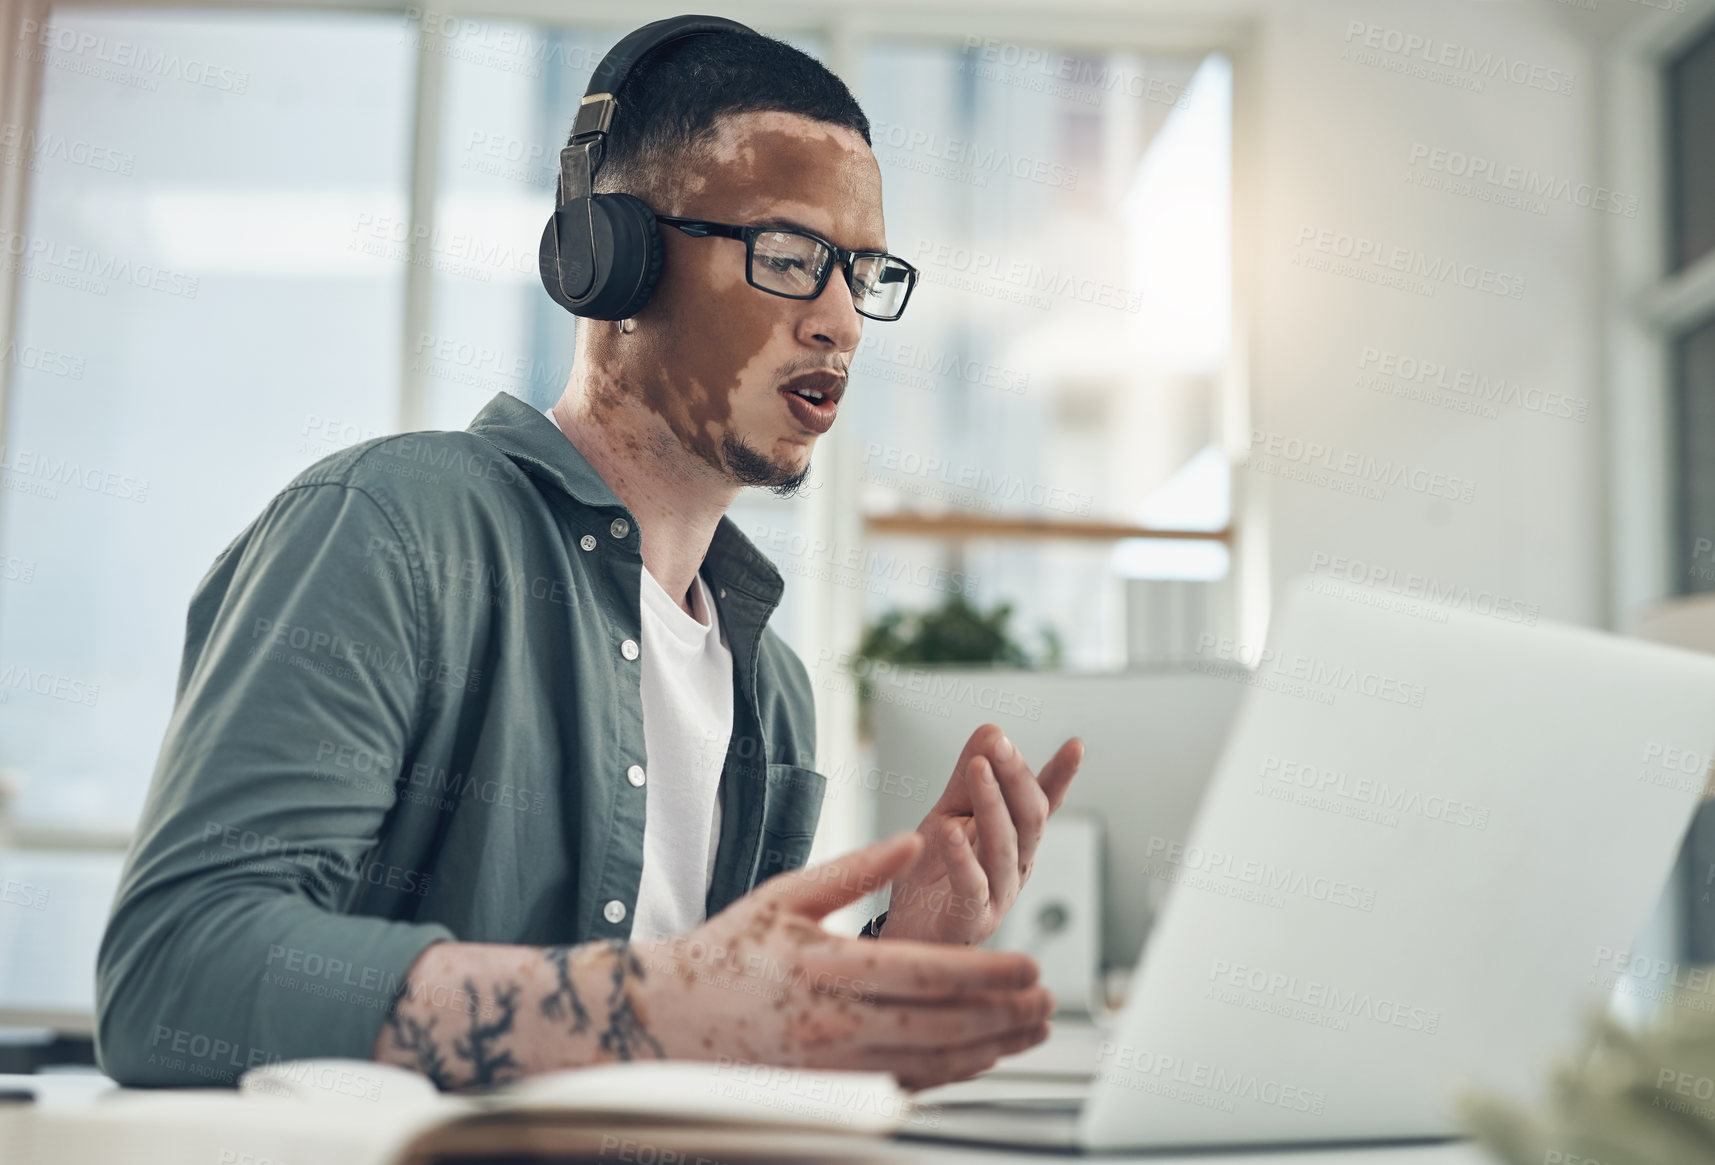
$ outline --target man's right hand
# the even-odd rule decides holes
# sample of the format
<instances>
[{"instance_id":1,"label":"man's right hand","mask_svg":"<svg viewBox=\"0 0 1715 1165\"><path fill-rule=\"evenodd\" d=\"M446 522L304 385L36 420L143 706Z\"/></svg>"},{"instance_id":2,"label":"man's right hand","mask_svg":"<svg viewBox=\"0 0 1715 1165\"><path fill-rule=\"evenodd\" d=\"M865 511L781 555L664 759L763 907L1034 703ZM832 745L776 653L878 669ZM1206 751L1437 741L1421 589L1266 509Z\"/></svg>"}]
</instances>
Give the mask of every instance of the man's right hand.
<instances>
[{"instance_id":1,"label":"man's right hand","mask_svg":"<svg viewBox=\"0 0 1715 1165\"><path fill-rule=\"evenodd\" d=\"M910 941L881 942L832 934L819 925L824 916L878 889L917 858L923 840L908 831L832 861L774 877L684 937L630 946L644 974L634 985L639 1009L666 1056L683 1059L731 1059L774 1065L892 1072L907 1088L922 1088L970 1077L1046 1038L1054 1001L1047 989L1037 985L1037 966L1027 955Z\"/></svg>"}]
</instances>

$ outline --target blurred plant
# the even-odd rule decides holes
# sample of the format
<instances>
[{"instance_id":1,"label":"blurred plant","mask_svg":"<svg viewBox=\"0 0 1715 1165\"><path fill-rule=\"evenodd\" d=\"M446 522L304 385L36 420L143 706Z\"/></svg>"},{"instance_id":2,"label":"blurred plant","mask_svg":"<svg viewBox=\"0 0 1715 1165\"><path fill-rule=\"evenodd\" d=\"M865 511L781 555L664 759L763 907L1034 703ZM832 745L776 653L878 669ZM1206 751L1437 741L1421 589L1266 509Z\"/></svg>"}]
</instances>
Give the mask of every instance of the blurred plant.
<instances>
[{"instance_id":1,"label":"blurred plant","mask_svg":"<svg viewBox=\"0 0 1715 1165\"><path fill-rule=\"evenodd\" d=\"M1598 1013L1587 1019L1587 1047L1583 1054L1557 1066L1543 1110L1532 1113L1487 1096L1466 1096L1460 1104L1464 1121L1498 1158L1516 1165L1541 1165L1545 1162L1589 1160L1608 1165L1675 1165L1715 1161L1715 1016L1677 1008L1649 1028L1635 1032Z\"/></svg>"},{"instance_id":2,"label":"blurred plant","mask_svg":"<svg viewBox=\"0 0 1715 1165\"><path fill-rule=\"evenodd\" d=\"M1013 606L1003 601L985 614L970 604L963 594L953 593L939 607L924 611L889 610L864 632L857 651L861 698L867 702L873 698L872 677L878 662L923 666L946 665L983 665L1028 668L1053 668L1061 661L1061 645L1058 635L1049 626L1040 627L1041 650L1033 655L1008 630Z\"/></svg>"}]
</instances>

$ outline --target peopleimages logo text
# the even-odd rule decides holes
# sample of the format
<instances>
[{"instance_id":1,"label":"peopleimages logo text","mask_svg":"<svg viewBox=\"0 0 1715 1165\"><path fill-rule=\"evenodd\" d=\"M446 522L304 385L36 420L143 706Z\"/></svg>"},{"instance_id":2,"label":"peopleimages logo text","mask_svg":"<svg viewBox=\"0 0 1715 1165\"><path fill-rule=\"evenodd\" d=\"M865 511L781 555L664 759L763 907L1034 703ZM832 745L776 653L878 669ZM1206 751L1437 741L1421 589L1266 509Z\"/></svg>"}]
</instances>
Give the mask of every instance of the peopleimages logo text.
<instances>
[{"instance_id":1,"label":"peopleimages logo text","mask_svg":"<svg viewBox=\"0 0 1715 1165\"><path fill-rule=\"evenodd\" d=\"M977 279L986 279L1015 288L1022 292L1048 297L1059 297L1087 304L1141 314L1142 292L1113 284L1071 271L1049 267L1027 259L1006 257L997 252L968 248L949 243L924 240L918 244L915 257L920 265L935 267Z\"/></svg>"},{"instance_id":2,"label":"peopleimages logo text","mask_svg":"<svg viewBox=\"0 0 1715 1165\"><path fill-rule=\"evenodd\" d=\"M980 175L998 174L1055 188L1076 189L1080 175L1077 168L973 140L948 137L927 129L886 122L871 121L871 143L876 149L887 148L950 164Z\"/></svg>"},{"instance_id":3,"label":"peopleimages logo text","mask_svg":"<svg viewBox=\"0 0 1715 1165\"><path fill-rule=\"evenodd\" d=\"M1358 1018L1426 1034L1436 1034L1441 1016L1435 1009L1412 1006L1387 997L1353 989L1345 989L1326 982L1218 959L1212 963L1209 979L1217 985L1264 995L1353 1018Z\"/></svg>"},{"instance_id":4,"label":"peopleimages logo text","mask_svg":"<svg viewBox=\"0 0 1715 1165\"><path fill-rule=\"evenodd\" d=\"M1311 574L1324 573L1342 581L1420 601L1434 606L1467 611L1508 622L1534 626L1540 616L1540 605L1485 588L1443 582L1431 576L1399 571L1390 566L1317 551L1312 555Z\"/></svg>"},{"instance_id":5,"label":"peopleimages logo text","mask_svg":"<svg viewBox=\"0 0 1715 1165\"><path fill-rule=\"evenodd\" d=\"M1374 888L1360 886L1340 879L1258 859L1241 857L1226 851L1151 836L1146 846L1146 855L1151 861L1158 858L1177 871L1188 871L1229 879L1276 893L1292 894L1333 905L1369 912L1374 910L1377 894Z\"/></svg>"},{"instance_id":6,"label":"peopleimages logo text","mask_svg":"<svg viewBox=\"0 0 1715 1165\"><path fill-rule=\"evenodd\" d=\"M815 669L819 672L826 668L871 681L880 691L893 687L924 695L934 700L971 706L998 714L1039 720L1042 712L1042 700L997 686L991 682L958 675L950 675L928 668L914 667L825 648L818 653Z\"/></svg>"},{"instance_id":7,"label":"peopleimages logo text","mask_svg":"<svg viewBox=\"0 0 1715 1165\"><path fill-rule=\"evenodd\" d=\"M134 69L152 79L166 78L197 86L244 95L251 77L249 73L135 43L69 27L26 19L21 22L20 39L26 46L18 50L19 56L28 52L28 42L34 41L37 46L36 59L42 59L44 50L52 50L87 60L126 69Z\"/></svg>"},{"instance_id":8,"label":"peopleimages logo text","mask_svg":"<svg viewBox=\"0 0 1715 1165\"><path fill-rule=\"evenodd\" d=\"M1331 257L1350 265L1351 271L1334 268L1339 274L1350 274L1368 267L1400 276L1423 280L1432 295L1434 285L1451 282L1466 289L1516 300L1524 299L1527 282L1523 276L1419 250L1352 233L1300 225L1295 244L1299 254L1307 252Z\"/></svg>"},{"instance_id":9,"label":"peopleimages logo text","mask_svg":"<svg viewBox=\"0 0 1715 1165\"><path fill-rule=\"evenodd\" d=\"M1127 1079L1126 1075L1134 1075L1141 1080L1154 1077L1225 1097L1247 1100L1301 1112L1320 1114L1325 1110L1326 1093L1240 1071L1230 1071L1216 1065L1105 1041L1099 1047L1097 1062L1106 1071L1120 1074L1113 1082L1136 1088L1137 1084Z\"/></svg>"},{"instance_id":10,"label":"peopleimages logo text","mask_svg":"<svg viewBox=\"0 0 1715 1165\"><path fill-rule=\"evenodd\" d=\"M1055 52L1036 46L1026 46L968 33L964 39L964 56L959 69L984 78L1005 79L995 67L1024 75L1035 74L1045 81L1064 84L1050 84L1044 91L1092 104L1103 95L1117 95L1184 108L1189 104L1190 90L1183 83L1131 69L1113 67L1100 58Z\"/></svg>"},{"instance_id":11,"label":"peopleimages logo text","mask_svg":"<svg viewBox=\"0 0 1715 1165\"><path fill-rule=\"evenodd\" d=\"M1258 776L1259 781L1313 792L1392 812L1486 831L1490 818L1491 808L1438 794L1389 785L1386 781L1304 762L1271 756L1266 758Z\"/></svg>"},{"instance_id":12,"label":"peopleimages logo text","mask_svg":"<svg viewBox=\"0 0 1715 1165\"><path fill-rule=\"evenodd\" d=\"M881 469L898 477L931 480L975 494L986 502L1023 502L1031 506L1082 516L1090 513L1093 502L1091 495L1024 479L1016 474L996 472L985 466L950 461L936 455L923 455L911 450L869 441L863 459L867 474Z\"/></svg>"},{"instance_id":13,"label":"peopleimages logo text","mask_svg":"<svg viewBox=\"0 0 1715 1165\"><path fill-rule=\"evenodd\" d=\"M1255 648L1242 642L1205 632L1199 636L1196 652L1201 657L1211 657L1226 663L1237 663L1261 673L1271 672L1336 692L1346 691L1413 707L1421 707L1426 694L1424 685L1297 653L1282 654L1271 647Z\"/></svg>"},{"instance_id":14,"label":"peopleimages logo text","mask_svg":"<svg viewBox=\"0 0 1715 1165\"><path fill-rule=\"evenodd\" d=\"M1590 400L1524 386L1499 375L1492 377L1467 368L1451 368L1445 363L1366 346L1360 354L1358 366L1361 371L1377 374L1395 381L1406 382L1467 396L1485 402L1514 405L1524 410L1582 423L1589 417Z\"/></svg>"},{"instance_id":15,"label":"peopleimages logo text","mask_svg":"<svg viewBox=\"0 0 1715 1165\"><path fill-rule=\"evenodd\" d=\"M1632 218L1637 216L1639 198L1585 182L1575 184L1568 178L1540 172L1536 170L1418 141L1410 149L1410 165L1421 164L1430 171L1466 181L1542 199L1564 202L1582 208Z\"/></svg>"},{"instance_id":16,"label":"peopleimages logo text","mask_svg":"<svg viewBox=\"0 0 1715 1165\"><path fill-rule=\"evenodd\" d=\"M1518 85L1564 95L1573 93L1576 78L1571 71L1531 62L1519 57L1451 42L1427 35L1353 19L1348 21L1344 40L1348 43L1402 58L1415 59L1428 65L1460 70L1486 80L1502 80Z\"/></svg>"},{"instance_id":17,"label":"peopleimages logo text","mask_svg":"<svg viewBox=\"0 0 1715 1165\"><path fill-rule=\"evenodd\" d=\"M1252 449L1266 458L1303 466L1337 477L1374 486L1401 485L1413 492L1468 504L1474 500L1474 481L1413 466L1401 460L1382 459L1352 450L1341 450L1316 441L1264 430L1252 430ZM1258 462L1259 469L1268 463Z\"/></svg>"}]
</instances>

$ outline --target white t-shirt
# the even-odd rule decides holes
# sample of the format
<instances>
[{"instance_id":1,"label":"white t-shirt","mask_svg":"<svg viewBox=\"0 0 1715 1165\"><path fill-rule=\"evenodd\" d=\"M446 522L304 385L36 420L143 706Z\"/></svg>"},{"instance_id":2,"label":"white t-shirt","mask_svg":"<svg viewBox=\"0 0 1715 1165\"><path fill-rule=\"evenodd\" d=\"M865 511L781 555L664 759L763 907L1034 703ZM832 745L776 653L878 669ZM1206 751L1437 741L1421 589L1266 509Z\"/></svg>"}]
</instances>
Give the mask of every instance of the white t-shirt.
<instances>
[{"instance_id":1,"label":"white t-shirt","mask_svg":"<svg viewBox=\"0 0 1715 1165\"><path fill-rule=\"evenodd\" d=\"M706 583L698 574L691 591L694 617L680 608L646 569L641 570L641 692L647 760L645 768L646 811L641 882L630 937L637 941L681 935L703 922L721 824L719 788L733 721L733 662Z\"/></svg>"}]
</instances>

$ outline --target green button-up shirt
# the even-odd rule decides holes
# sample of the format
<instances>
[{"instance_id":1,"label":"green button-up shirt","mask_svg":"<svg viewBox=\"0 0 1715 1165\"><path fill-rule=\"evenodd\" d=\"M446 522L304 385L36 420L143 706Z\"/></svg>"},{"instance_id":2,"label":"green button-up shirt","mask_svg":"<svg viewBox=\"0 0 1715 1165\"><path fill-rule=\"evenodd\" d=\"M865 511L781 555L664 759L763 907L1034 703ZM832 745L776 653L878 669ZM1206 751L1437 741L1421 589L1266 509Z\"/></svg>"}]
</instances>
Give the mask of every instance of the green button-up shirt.
<instances>
[{"instance_id":1,"label":"green button-up shirt","mask_svg":"<svg viewBox=\"0 0 1715 1165\"><path fill-rule=\"evenodd\" d=\"M293 480L217 558L192 598L174 708L97 962L97 1053L102 1069L125 1084L229 1084L250 1065L311 1055L366 1058L411 963L426 945L440 939L549 945L629 936L638 893L648 786L627 770L647 765L640 686L640 539L636 520L549 418L511 395L498 394L463 432L414 433L368 441L323 459ZM814 767L815 733L810 680L799 658L765 625L783 590L780 574L728 519L721 520L703 565L734 660L734 721L722 776L722 822L707 909L712 915L764 878L806 861L826 783Z\"/></svg>"}]
</instances>

